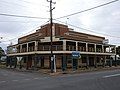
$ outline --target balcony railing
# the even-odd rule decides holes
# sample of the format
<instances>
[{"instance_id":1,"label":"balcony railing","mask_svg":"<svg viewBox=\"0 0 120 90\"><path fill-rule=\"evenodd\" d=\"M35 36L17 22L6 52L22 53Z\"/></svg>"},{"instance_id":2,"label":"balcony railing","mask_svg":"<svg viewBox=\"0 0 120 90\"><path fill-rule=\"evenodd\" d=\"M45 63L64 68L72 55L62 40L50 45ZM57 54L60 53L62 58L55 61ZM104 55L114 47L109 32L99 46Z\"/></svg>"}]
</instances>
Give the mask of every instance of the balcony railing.
<instances>
[{"instance_id":1,"label":"balcony railing","mask_svg":"<svg viewBox=\"0 0 120 90\"><path fill-rule=\"evenodd\" d=\"M35 47L31 46L33 47L29 47L28 49L28 53L29 52L35 51Z\"/></svg>"},{"instance_id":2,"label":"balcony railing","mask_svg":"<svg viewBox=\"0 0 120 90\"><path fill-rule=\"evenodd\" d=\"M88 52L95 52L95 49L92 47L88 47Z\"/></svg>"},{"instance_id":3,"label":"balcony railing","mask_svg":"<svg viewBox=\"0 0 120 90\"><path fill-rule=\"evenodd\" d=\"M78 46L78 51L84 51L85 52L86 51L86 47Z\"/></svg>"},{"instance_id":4,"label":"balcony railing","mask_svg":"<svg viewBox=\"0 0 120 90\"><path fill-rule=\"evenodd\" d=\"M96 48L96 52L101 52L102 54L102 49L100 48Z\"/></svg>"},{"instance_id":5,"label":"balcony railing","mask_svg":"<svg viewBox=\"0 0 120 90\"><path fill-rule=\"evenodd\" d=\"M99 46L99 48L97 45L96 50L94 49L96 48L92 46L88 46L87 50L86 47L87 46L78 46L76 50L76 45L66 45L66 51L77 51L75 50L86 52L93 52L97 51L95 52L102 53L115 53L115 49L113 47L112 51L108 46L106 47ZM28 46L28 49L26 45L26 48L25 46L23 47L19 47L21 46L17 47L13 46L15 47L9 47L8 50L8 54L19 53L23 53L29 51L27 52L32 52L36 50L39 51L50 51L51 47L50 45L39 45L37 46L39 47L35 48L34 44L33 46ZM52 51L63 51L63 45L53 45L52 49L54 50Z\"/></svg>"},{"instance_id":6,"label":"balcony railing","mask_svg":"<svg viewBox=\"0 0 120 90\"><path fill-rule=\"evenodd\" d=\"M76 51L76 47L71 45L67 45L66 48L67 51Z\"/></svg>"},{"instance_id":7,"label":"balcony railing","mask_svg":"<svg viewBox=\"0 0 120 90\"><path fill-rule=\"evenodd\" d=\"M38 51L50 51L51 47L50 45L43 45L45 46L42 45L38 47ZM54 50L52 51L62 51L63 50L63 46L61 45L53 45L52 49Z\"/></svg>"},{"instance_id":8,"label":"balcony railing","mask_svg":"<svg viewBox=\"0 0 120 90\"><path fill-rule=\"evenodd\" d=\"M21 52L27 52L27 48L22 48Z\"/></svg>"}]
</instances>

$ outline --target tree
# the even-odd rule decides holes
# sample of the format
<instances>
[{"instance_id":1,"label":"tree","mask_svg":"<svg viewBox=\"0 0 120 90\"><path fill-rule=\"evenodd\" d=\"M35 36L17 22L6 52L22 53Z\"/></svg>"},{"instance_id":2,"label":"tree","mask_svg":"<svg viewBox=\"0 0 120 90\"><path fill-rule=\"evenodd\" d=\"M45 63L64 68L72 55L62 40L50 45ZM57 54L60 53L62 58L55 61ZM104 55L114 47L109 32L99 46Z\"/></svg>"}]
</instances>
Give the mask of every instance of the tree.
<instances>
[{"instance_id":1,"label":"tree","mask_svg":"<svg viewBox=\"0 0 120 90\"><path fill-rule=\"evenodd\" d=\"M5 55L4 51L0 46L0 59L1 57L1 56Z\"/></svg>"}]
</instances>

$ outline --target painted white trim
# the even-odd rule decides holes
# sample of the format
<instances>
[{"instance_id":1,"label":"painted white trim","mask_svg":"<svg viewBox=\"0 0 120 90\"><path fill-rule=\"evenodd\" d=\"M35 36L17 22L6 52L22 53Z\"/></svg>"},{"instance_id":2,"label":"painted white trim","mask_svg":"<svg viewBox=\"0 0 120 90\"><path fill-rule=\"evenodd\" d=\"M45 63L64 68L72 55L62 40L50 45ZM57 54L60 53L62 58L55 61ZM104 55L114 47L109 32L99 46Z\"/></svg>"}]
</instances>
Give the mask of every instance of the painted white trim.
<instances>
[{"instance_id":1,"label":"painted white trim","mask_svg":"<svg viewBox=\"0 0 120 90\"><path fill-rule=\"evenodd\" d=\"M6 56L13 56L16 55L14 56L20 55L24 55L37 54L50 54L50 51L35 51L33 52L29 52L19 53L9 54ZM80 52L80 54L84 54L93 55L115 55L115 53L99 53L95 52L97 53L93 52ZM54 54L62 54L60 53L66 54L64 53L69 54L70 54L74 51L53 51Z\"/></svg>"},{"instance_id":2,"label":"painted white trim","mask_svg":"<svg viewBox=\"0 0 120 90\"><path fill-rule=\"evenodd\" d=\"M44 37L44 39L40 39L41 42L50 42L50 37ZM51 37L53 38L53 41L60 41L60 38L56 38L55 36Z\"/></svg>"}]
</instances>

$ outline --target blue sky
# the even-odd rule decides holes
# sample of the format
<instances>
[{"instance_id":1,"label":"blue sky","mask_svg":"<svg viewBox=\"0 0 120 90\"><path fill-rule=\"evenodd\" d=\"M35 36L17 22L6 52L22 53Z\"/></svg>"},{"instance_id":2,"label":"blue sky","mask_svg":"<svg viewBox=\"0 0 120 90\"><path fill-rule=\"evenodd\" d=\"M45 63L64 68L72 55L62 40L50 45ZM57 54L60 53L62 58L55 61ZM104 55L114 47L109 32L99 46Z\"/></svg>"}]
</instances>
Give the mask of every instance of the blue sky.
<instances>
[{"instance_id":1,"label":"blue sky","mask_svg":"<svg viewBox=\"0 0 120 90\"><path fill-rule=\"evenodd\" d=\"M120 33L119 35L120 27L120 1L118 1L113 3L96 9L82 13L60 19L59 20L68 24L70 28L72 28L76 31L90 34L103 36L107 38L105 39L109 39L109 43L112 44L120 45ZM14 44L16 44L19 37L20 37L36 31L35 30L40 26L44 24L49 20L47 19L38 19L32 18L34 19L26 18L11 17L5 16L1 16L0 14L0 37L4 37L3 38L1 41L0 46L6 49L6 45L7 47L11 42ZM49 3L45 0L1 0L0 3L0 13L9 14L19 15L36 17L49 18ZM56 2L56 4L52 6L56 8L53 11L53 18L62 17L60 16L68 15L72 13L78 12L89 8L94 7L98 5L112 1L114 0L111 0L68 0L52 0ZM86 29L82 30L84 29L79 29L69 25L70 24L71 24L75 26L78 26ZM55 21L53 22L58 22L56 21Z\"/></svg>"}]
</instances>

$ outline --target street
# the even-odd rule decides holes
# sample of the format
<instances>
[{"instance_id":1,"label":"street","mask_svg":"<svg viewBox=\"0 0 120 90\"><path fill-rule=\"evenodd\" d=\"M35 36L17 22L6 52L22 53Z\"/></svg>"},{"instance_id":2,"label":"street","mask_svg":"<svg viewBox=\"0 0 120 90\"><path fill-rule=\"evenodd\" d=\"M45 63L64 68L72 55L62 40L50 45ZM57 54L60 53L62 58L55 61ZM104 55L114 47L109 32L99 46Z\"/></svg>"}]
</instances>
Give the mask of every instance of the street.
<instances>
[{"instance_id":1,"label":"street","mask_svg":"<svg viewBox=\"0 0 120 90\"><path fill-rule=\"evenodd\" d=\"M4 69L0 69L0 90L120 90L120 71L119 69L115 70L107 71L93 72L77 74L67 74L55 76L51 76L38 73L25 72L21 72L15 71Z\"/></svg>"}]
</instances>

